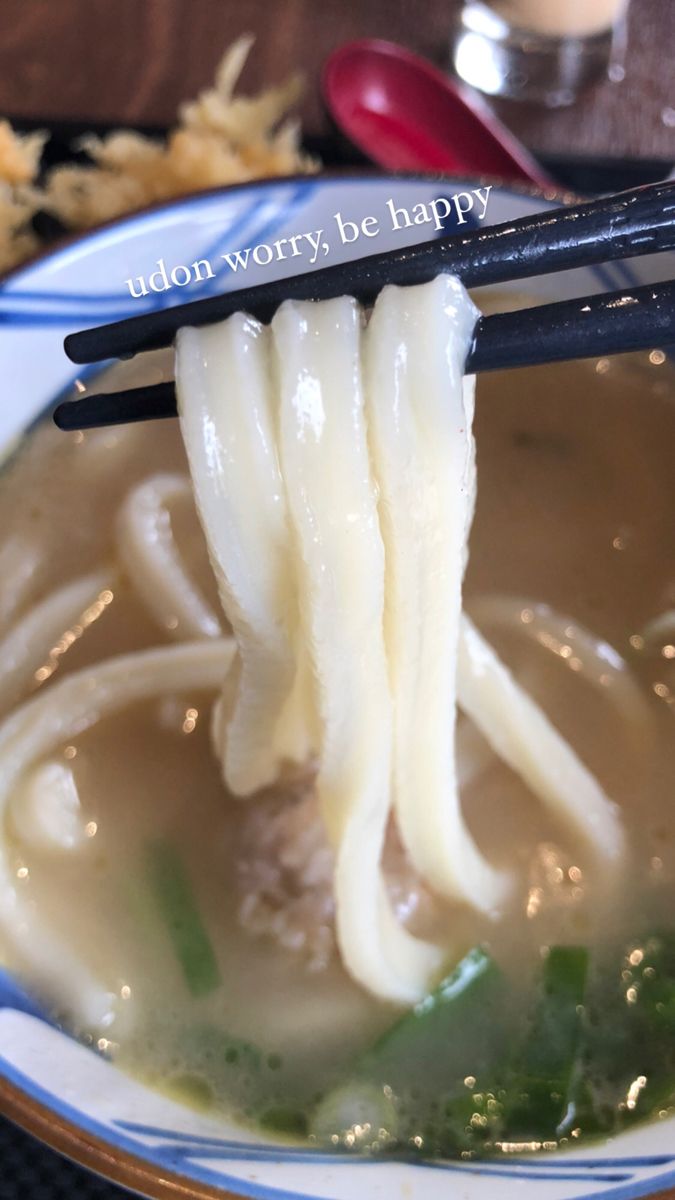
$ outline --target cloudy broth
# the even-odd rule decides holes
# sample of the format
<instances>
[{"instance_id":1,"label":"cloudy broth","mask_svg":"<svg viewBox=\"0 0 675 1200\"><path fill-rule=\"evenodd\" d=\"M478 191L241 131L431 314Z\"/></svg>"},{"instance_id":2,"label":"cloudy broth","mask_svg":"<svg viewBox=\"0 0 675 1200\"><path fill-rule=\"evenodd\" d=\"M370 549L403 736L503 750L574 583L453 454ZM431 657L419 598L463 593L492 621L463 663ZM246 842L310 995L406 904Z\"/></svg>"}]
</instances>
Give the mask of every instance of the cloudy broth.
<instances>
[{"instance_id":1,"label":"cloudy broth","mask_svg":"<svg viewBox=\"0 0 675 1200\"><path fill-rule=\"evenodd\" d=\"M643 356L500 374L478 380L476 427L479 487L465 592L466 609L621 808L629 849L618 878L608 876L571 842L511 771L477 745L481 769L468 775L462 798L472 830L492 861L516 866L519 883L499 921L430 897L390 847L391 884L412 929L432 933L451 924L458 944L485 947L505 980L500 1003L477 1014L473 1037L448 1067L453 1086L490 1077L479 1050L490 1027L507 1047L525 1035L545 948L558 945L590 948L588 1012L604 1007L608 987L624 1004L632 970L653 931L675 935L675 817L673 809L675 665L667 636L651 645L641 632L652 618L675 607L673 553L675 390L669 363ZM110 1026L86 1029L59 1003L57 1017L119 1065L147 1082L194 1103L287 1132L325 1134L325 1122L313 1123L318 1105L400 1015L399 1009L373 1000L346 976L333 946L329 889L330 863L320 842L293 854L294 842L313 821L311 777L291 780L273 793L242 800L227 795L209 741L210 692L187 688L122 712L65 741L58 752L73 773L81 803L82 844L59 853L24 836L8 815L4 835L12 870L39 919L69 944L114 997ZM105 603L66 648L36 657L9 708L85 665L180 637L181 628L159 630L116 557L116 512L131 486L156 473L188 473L177 423L168 422L65 436L44 422L24 443L0 479L0 562L3 566L0 638L55 587L98 567L106 574ZM159 843L176 855L215 959L214 985L193 994L157 900L152 856ZM190 499L171 505L171 521L181 552L211 605L218 605L202 535ZM51 984L9 948L7 961L53 1010ZM400 1100L406 1138L414 1126L416 1105L429 1123L423 1077ZM598 1079L593 1084L616 1113L625 1099L622 1079ZM633 689L625 699L617 653L629 666ZM595 658L579 639L580 626L594 634ZM302 880L311 880L308 905L302 906ZM558 630L544 606L566 618Z\"/></svg>"}]
</instances>

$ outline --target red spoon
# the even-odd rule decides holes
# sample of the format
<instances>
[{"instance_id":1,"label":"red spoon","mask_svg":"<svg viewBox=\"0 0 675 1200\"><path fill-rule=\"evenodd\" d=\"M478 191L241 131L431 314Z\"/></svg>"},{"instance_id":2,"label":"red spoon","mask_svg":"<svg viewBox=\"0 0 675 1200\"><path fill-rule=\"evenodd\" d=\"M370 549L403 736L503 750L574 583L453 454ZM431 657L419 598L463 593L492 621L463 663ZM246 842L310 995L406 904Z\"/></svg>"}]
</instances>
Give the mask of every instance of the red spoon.
<instances>
[{"instance_id":1,"label":"red spoon","mask_svg":"<svg viewBox=\"0 0 675 1200\"><path fill-rule=\"evenodd\" d=\"M488 176L507 182L527 182L550 188L552 180L523 146L477 99L472 98L429 62L397 44L377 39L366 39L345 44L327 59L322 78L323 97L333 118L350 140L369 158L388 170L432 170L468 178Z\"/></svg>"}]
</instances>

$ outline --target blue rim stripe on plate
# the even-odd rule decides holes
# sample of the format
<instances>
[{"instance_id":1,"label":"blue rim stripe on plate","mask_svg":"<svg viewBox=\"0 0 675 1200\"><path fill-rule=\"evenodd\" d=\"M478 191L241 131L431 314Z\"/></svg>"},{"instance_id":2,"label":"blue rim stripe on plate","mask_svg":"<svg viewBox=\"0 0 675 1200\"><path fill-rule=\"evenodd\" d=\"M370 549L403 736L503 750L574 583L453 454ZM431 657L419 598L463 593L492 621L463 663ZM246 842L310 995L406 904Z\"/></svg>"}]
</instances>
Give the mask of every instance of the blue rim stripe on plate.
<instances>
[{"instance_id":1,"label":"blue rim stripe on plate","mask_svg":"<svg viewBox=\"0 0 675 1200\"><path fill-rule=\"evenodd\" d=\"M162 1127L134 1121L120 1120L115 1122L116 1126L128 1132L142 1136L188 1142L206 1147L235 1148L251 1148L278 1154L280 1143L246 1143L238 1140L205 1135L190 1134L167 1130ZM600 1168L645 1168L667 1165L675 1160L675 1152L646 1155L622 1156L618 1158L584 1158L563 1156L559 1166L571 1169L585 1168L589 1170ZM524 1157L514 1156L500 1161L509 1161L519 1166L538 1167L548 1167L551 1161L550 1153L546 1153L543 1157ZM284 1146L287 1153L305 1153L304 1146ZM333 1156L344 1162L346 1155L342 1154ZM419 1161L417 1156L410 1161Z\"/></svg>"},{"instance_id":2,"label":"blue rim stripe on plate","mask_svg":"<svg viewBox=\"0 0 675 1200\"><path fill-rule=\"evenodd\" d=\"M205 209L223 202L223 194L229 193L226 187L211 192L197 193L176 199L140 212L128 214L101 228L80 232L73 243L57 246L40 254L36 260L12 270L5 279L0 278L0 297L13 291L17 278L28 277L44 268L45 264L54 265L64 260L80 258L82 242L86 240L88 246L107 242L114 243L130 226L141 227L150 224L161 226L163 220L168 224L172 217L182 209L190 209L196 202ZM233 186L240 194L245 197L248 191L259 193L261 188L268 189L270 194L276 189L291 185L310 187L325 186L328 180L319 176L309 176L298 179L270 178ZM344 182L373 183L373 179L351 179L347 176Z\"/></svg>"},{"instance_id":3,"label":"blue rim stripe on plate","mask_svg":"<svg viewBox=\"0 0 675 1200\"><path fill-rule=\"evenodd\" d=\"M11 306L2 308L3 297L0 290L0 324L24 327L70 325L73 321L105 323L182 303L184 299L180 292L173 294L166 292L135 300L121 292L113 295L105 293L53 293L7 292L4 299ZM257 226L251 220L260 213L266 214L270 207L269 200L259 200L223 232L219 233L217 240L203 252L203 256L212 259L234 237L240 238L245 232L249 241L259 243L288 221L289 215L300 210L311 198L315 190L315 185L299 185L276 214ZM203 280L200 286L191 288L190 299L194 300L222 288L222 278ZM51 307L38 312L32 310L24 311L21 305L37 298L42 302L62 305L55 312ZM109 303L120 306L111 309L104 306ZM79 309L69 307L76 304L85 305Z\"/></svg>"},{"instance_id":4,"label":"blue rim stripe on plate","mask_svg":"<svg viewBox=\"0 0 675 1200\"><path fill-rule=\"evenodd\" d=\"M117 1148L154 1165L175 1170L180 1174L188 1161L184 1139L187 1135L179 1135L180 1146L151 1147L121 1131L112 1138L116 1131L104 1123L93 1119L36 1083L0 1055L0 1069L8 1080L28 1095L76 1127ZM576 1200L633 1200L675 1182L675 1170L643 1180L633 1180L630 1174L616 1174L604 1179L593 1172L573 1176L568 1173L551 1175L546 1171L523 1169L525 1162L521 1161L520 1170L510 1173L507 1169L491 1170L488 1165L453 1163L446 1164L426 1163L415 1164L425 1169L446 1170L450 1173L492 1175L535 1182L543 1179L620 1182L620 1186L586 1194ZM308 1192L294 1192L265 1185L257 1185L226 1172L217 1172L193 1160L210 1156L207 1148L200 1143L195 1145L194 1158L189 1158L191 1176L201 1182L222 1187L238 1188L241 1194L255 1200L325 1200ZM276 1162L292 1162L281 1143ZM378 1159L365 1159L357 1165L384 1162ZM355 1158L345 1157L343 1162L355 1165Z\"/></svg>"}]
</instances>

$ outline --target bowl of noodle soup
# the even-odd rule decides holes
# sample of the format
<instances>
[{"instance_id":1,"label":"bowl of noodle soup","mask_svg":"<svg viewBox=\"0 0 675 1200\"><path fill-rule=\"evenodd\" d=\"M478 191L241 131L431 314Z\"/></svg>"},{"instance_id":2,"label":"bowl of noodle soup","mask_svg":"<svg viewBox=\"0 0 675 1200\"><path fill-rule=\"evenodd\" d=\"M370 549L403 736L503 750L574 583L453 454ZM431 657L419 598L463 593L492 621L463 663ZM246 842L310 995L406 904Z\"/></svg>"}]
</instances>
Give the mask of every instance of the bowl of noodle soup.
<instances>
[{"instance_id":1,"label":"bowl of noodle soup","mask_svg":"<svg viewBox=\"0 0 675 1200\"><path fill-rule=\"evenodd\" d=\"M468 297L447 277L407 295L387 287L367 318L350 300L284 307L267 328L241 315L211 330L181 330L177 349L75 375L61 348L66 333L224 289L224 274L157 296L131 298L124 281L157 266L210 260L350 218L435 200L448 186L430 178L322 177L239 186L167 205L112 224L13 273L0 286L0 333L7 399L0 414L4 468L0 484L0 1106L7 1115L77 1160L143 1194L318 1198L465 1195L474 1200L528 1193L551 1200L654 1194L675 1183L675 844L672 809L675 592L672 559L674 376L664 350L481 378L474 396L460 369L476 311L558 299L673 276L672 255L574 272ZM63 435L47 419L56 398L167 379L177 373L181 420ZM549 201L493 188L486 219L493 223L542 209ZM246 268L247 285L283 276L284 262ZM378 236L377 250L421 239L415 227ZM357 256L343 245L330 261Z\"/></svg>"}]
</instances>

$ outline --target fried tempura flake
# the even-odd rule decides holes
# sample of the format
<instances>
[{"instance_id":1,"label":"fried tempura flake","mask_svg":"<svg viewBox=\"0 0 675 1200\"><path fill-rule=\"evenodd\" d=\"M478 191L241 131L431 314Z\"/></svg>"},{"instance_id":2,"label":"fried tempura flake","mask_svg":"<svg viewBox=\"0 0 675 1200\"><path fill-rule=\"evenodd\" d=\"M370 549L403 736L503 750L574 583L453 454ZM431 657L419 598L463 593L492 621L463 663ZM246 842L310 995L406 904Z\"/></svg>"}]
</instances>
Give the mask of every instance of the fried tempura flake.
<instances>
[{"instance_id":1,"label":"fried tempura flake","mask_svg":"<svg viewBox=\"0 0 675 1200\"><path fill-rule=\"evenodd\" d=\"M234 96L234 91L254 38L245 34L228 48L217 70L214 86L180 107L178 121L164 142L132 131L118 130L103 138L88 134L79 143L93 161L89 165L60 165L51 171L43 188L36 185L42 148L47 134L18 135L7 121L0 120L0 271L11 267L39 249L40 243L29 222L38 208L49 211L71 230L85 229L147 206L208 188L272 176L312 172L318 165L300 150L300 125L286 116L303 89L297 75L254 96Z\"/></svg>"}]
</instances>

